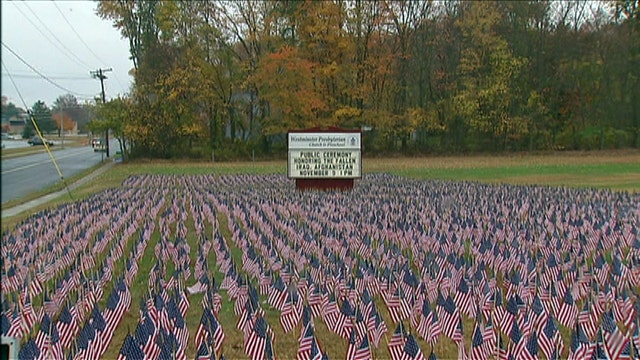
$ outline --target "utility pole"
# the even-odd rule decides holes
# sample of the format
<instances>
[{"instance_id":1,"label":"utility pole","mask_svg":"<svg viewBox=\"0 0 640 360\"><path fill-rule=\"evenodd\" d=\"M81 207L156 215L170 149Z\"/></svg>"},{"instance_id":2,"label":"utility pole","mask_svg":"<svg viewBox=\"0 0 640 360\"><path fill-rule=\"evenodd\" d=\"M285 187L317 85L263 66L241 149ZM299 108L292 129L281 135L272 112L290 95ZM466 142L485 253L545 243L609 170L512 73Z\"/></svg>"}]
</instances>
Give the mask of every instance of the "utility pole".
<instances>
[{"instance_id":1,"label":"utility pole","mask_svg":"<svg viewBox=\"0 0 640 360\"><path fill-rule=\"evenodd\" d=\"M62 143L62 147L64 150L64 114L61 106L59 110L61 122L61 127Z\"/></svg>"},{"instance_id":2,"label":"utility pole","mask_svg":"<svg viewBox=\"0 0 640 360\"><path fill-rule=\"evenodd\" d=\"M113 69L110 68L106 69L99 69L95 71L90 71L90 74L95 78L99 79L101 83L101 92L103 106L106 102L106 100L104 86L104 81L108 77L103 73L113 71L111 70ZM106 156L109 157L109 139L108 135L109 129L106 129L105 133L106 151Z\"/></svg>"}]
</instances>

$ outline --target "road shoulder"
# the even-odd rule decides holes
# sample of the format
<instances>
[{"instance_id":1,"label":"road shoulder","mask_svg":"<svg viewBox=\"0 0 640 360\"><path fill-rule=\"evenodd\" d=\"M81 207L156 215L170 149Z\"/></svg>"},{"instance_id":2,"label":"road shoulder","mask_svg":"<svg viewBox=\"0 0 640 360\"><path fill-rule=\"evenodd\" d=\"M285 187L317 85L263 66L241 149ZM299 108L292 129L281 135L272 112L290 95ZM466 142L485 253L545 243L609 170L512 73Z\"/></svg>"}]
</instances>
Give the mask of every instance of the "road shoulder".
<instances>
[{"instance_id":1,"label":"road shoulder","mask_svg":"<svg viewBox=\"0 0 640 360\"><path fill-rule=\"evenodd\" d=\"M68 190L66 188L61 190L48 194L25 203L6 209L2 208L1 218L3 219L15 216L27 211L35 208L66 194ZM106 163L88 175L69 185L69 190L72 190L90 181L115 165L114 161L107 161Z\"/></svg>"}]
</instances>

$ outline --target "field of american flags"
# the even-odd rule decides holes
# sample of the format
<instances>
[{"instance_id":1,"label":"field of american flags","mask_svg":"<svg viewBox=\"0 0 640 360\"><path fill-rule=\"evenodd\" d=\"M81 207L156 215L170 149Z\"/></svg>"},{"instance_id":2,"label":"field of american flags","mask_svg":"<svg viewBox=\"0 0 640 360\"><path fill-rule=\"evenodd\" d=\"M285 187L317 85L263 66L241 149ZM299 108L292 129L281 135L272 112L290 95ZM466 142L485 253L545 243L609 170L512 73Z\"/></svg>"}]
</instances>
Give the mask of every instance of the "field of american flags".
<instances>
[{"instance_id":1,"label":"field of american flags","mask_svg":"<svg viewBox=\"0 0 640 360\"><path fill-rule=\"evenodd\" d=\"M477 358L510 351L533 353L544 359L547 351L562 350L563 357L601 350L611 355L637 354L637 323L625 319L638 318L638 195L595 190L415 180L378 173L360 180L353 193L295 193L290 181L278 175L181 176L145 175L128 177L121 186L31 216L3 234L3 250L3 330L23 337L25 351L50 358L62 353L73 358L117 358L119 353L188 358L223 353L226 358L249 358L248 354L281 358L309 357L323 351L331 358L355 357L400 358L427 356L433 351L438 358L457 358L464 354Z\"/></svg>"}]
</instances>

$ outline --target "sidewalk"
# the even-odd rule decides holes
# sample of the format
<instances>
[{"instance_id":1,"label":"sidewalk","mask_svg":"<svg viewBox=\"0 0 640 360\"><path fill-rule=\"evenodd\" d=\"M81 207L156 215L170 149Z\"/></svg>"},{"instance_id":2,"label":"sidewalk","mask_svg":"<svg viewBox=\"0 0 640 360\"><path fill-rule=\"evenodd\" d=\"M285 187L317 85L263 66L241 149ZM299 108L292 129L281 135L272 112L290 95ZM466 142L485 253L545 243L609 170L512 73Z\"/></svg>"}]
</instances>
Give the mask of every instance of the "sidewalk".
<instances>
[{"instance_id":1,"label":"sidewalk","mask_svg":"<svg viewBox=\"0 0 640 360\"><path fill-rule=\"evenodd\" d=\"M8 209L2 208L1 218L3 219L14 216L39 206L59 197L67 194L68 190L65 188L56 192L45 195L41 197ZM112 161L107 161L104 165L85 177L80 179L74 183L68 185L70 191L88 182L109 169L116 164Z\"/></svg>"}]
</instances>

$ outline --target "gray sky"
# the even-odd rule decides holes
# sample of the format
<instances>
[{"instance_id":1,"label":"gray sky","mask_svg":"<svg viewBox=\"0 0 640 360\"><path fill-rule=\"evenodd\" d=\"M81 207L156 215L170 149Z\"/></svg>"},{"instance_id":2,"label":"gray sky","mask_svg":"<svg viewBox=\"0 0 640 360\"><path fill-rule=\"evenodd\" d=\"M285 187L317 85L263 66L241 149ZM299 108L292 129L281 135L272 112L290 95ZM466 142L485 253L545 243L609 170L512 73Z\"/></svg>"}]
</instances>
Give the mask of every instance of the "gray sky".
<instances>
[{"instance_id":1,"label":"gray sky","mask_svg":"<svg viewBox=\"0 0 640 360\"><path fill-rule=\"evenodd\" d=\"M111 21L103 20L95 14L97 2L84 0L68 1L10 1L2 0L0 4L2 35L1 57L2 61L2 95L8 97L16 106L24 108L25 106L18 93L22 95L27 108L31 108L36 101L43 100L50 108L58 96L70 93L77 97L80 104L100 96L100 80L92 78L90 71L111 68L111 72L106 72L105 91L107 100L129 92L133 78L127 73L134 67L129 57L128 40L122 38L119 31L113 27ZM44 79L38 72L50 80ZM14 85L9 75L13 76Z\"/></svg>"}]
</instances>

